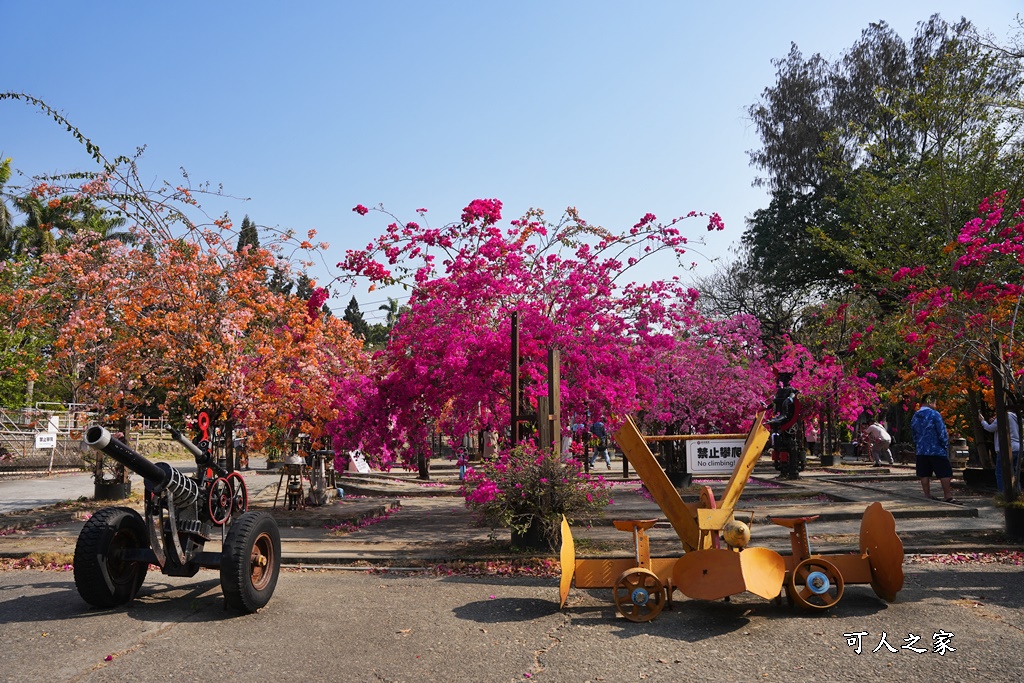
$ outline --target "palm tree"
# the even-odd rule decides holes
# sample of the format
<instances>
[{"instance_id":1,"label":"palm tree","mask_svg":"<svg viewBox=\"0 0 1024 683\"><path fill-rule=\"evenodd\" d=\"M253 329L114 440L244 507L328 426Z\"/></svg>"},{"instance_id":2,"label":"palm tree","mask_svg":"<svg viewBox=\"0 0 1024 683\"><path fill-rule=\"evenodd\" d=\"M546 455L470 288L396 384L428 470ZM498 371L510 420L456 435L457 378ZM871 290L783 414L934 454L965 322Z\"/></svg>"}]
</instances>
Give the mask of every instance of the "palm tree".
<instances>
[{"instance_id":1,"label":"palm tree","mask_svg":"<svg viewBox=\"0 0 1024 683\"><path fill-rule=\"evenodd\" d=\"M33 194L14 199L16 207L26 216L23 225L15 230L11 251L15 255L24 255L32 253L38 256L60 250L62 246L55 237L54 229L70 234L95 233L104 241L134 242L135 236L129 231L117 230L127 224L124 217L112 214L87 199L64 200L53 203Z\"/></svg>"},{"instance_id":2,"label":"palm tree","mask_svg":"<svg viewBox=\"0 0 1024 683\"><path fill-rule=\"evenodd\" d=\"M398 300L390 297L388 297L388 303L379 306L377 310L382 310L387 312L385 324L388 331L392 330L397 322L400 311Z\"/></svg>"},{"instance_id":3,"label":"palm tree","mask_svg":"<svg viewBox=\"0 0 1024 683\"><path fill-rule=\"evenodd\" d=\"M9 180L11 175L10 165L12 160L8 158L0 162L0 260L7 260L13 253L14 242L16 238L13 214L7 205L4 187Z\"/></svg>"},{"instance_id":4,"label":"palm tree","mask_svg":"<svg viewBox=\"0 0 1024 683\"><path fill-rule=\"evenodd\" d=\"M125 226L127 220L122 216L112 215L107 210L97 207L90 202L84 202L80 209L81 217L73 228L77 231L85 230L97 233L104 241L119 241L126 244L133 244L136 240L136 236L132 232L117 229Z\"/></svg>"},{"instance_id":5,"label":"palm tree","mask_svg":"<svg viewBox=\"0 0 1024 683\"><path fill-rule=\"evenodd\" d=\"M22 226L15 230L15 238L12 249L13 253L18 256L32 254L37 256L56 251L56 243L52 230L56 227L63 227L66 220L63 210L52 207L38 196L33 194L15 198L14 202L19 211L25 214L25 220Z\"/></svg>"}]
</instances>

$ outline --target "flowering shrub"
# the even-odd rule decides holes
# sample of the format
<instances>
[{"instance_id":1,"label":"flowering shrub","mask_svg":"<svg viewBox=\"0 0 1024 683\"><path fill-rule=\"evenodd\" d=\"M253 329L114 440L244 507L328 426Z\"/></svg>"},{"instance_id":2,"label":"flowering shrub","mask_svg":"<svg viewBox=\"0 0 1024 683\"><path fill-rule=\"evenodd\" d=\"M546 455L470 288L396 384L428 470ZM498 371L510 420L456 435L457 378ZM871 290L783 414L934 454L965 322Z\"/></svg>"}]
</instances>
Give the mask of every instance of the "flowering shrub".
<instances>
[{"instance_id":1,"label":"flowering shrub","mask_svg":"<svg viewBox=\"0 0 1024 683\"><path fill-rule=\"evenodd\" d=\"M539 452L533 445L520 445L493 462L486 462L480 470L468 469L464 489L467 506L481 513L484 521L494 526L511 528L513 534L525 535L532 525L539 523L543 537L552 548L558 536L563 513L570 522L599 514L610 501L609 488L602 478L585 474L578 460L561 461L548 453Z\"/></svg>"}]
</instances>

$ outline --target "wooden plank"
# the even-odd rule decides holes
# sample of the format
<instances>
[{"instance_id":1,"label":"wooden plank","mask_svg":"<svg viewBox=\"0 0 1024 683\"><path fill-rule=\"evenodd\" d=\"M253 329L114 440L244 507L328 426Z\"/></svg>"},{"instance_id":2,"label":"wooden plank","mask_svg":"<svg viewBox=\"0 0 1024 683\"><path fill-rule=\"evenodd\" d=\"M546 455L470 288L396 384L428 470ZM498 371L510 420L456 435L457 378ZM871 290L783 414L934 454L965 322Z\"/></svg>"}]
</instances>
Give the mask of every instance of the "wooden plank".
<instances>
[{"instance_id":1,"label":"wooden plank","mask_svg":"<svg viewBox=\"0 0 1024 683\"><path fill-rule=\"evenodd\" d=\"M627 416L613 437L642 481L670 522L687 551L696 549L699 538L699 529L694 514L686 505L647 445L631 417Z\"/></svg>"},{"instance_id":2,"label":"wooden plank","mask_svg":"<svg viewBox=\"0 0 1024 683\"><path fill-rule=\"evenodd\" d=\"M720 530L730 521L734 518L734 511L729 509L714 509L698 508L697 513L698 526L702 530Z\"/></svg>"},{"instance_id":3,"label":"wooden plank","mask_svg":"<svg viewBox=\"0 0 1024 683\"><path fill-rule=\"evenodd\" d=\"M676 441L707 440L734 439L745 438L749 433L737 433L735 434L698 434L676 435L646 435L643 437L646 442Z\"/></svg>"},{"instance_id":4,"label":"wooden plank","mask_svg":"<svg viewBox=\"0 0 1024 683\"><path fill-rule=\"evenodd\" d=\"M575 563L575 586L580 589L587 588L612 588L623 572L638 567L633 559L624 558L620 559L578 559ZM651 569L666 587L671 583L674 566L678 558L651 558Z\"/></svg>"},{"instance_id":5,"label":"wooden plank","mask_svg":"<svg viewBox=\"0 0 1024 683\"><path fill-rule=\"evenodd\" d=\"M570 526L565 516L563 514L561 524L560 571L560 596L559 609L563 607L568 596L573 578L576 563L575 556L575 547Z\"/></svg>"},{"instance_id":6,"label":"wooden plank","mask_svg":"<svg viewBox=\"0 0 1024 683\"><path fill-rule=\"evenodd\" d=\"M764 413L758 413L750 431L747 436L741 455L735 466L722 498L718 503L719 508L731 510L735 507L764 448L770 436L770 432L763 425Z\"/></svg>"}]
</instances>

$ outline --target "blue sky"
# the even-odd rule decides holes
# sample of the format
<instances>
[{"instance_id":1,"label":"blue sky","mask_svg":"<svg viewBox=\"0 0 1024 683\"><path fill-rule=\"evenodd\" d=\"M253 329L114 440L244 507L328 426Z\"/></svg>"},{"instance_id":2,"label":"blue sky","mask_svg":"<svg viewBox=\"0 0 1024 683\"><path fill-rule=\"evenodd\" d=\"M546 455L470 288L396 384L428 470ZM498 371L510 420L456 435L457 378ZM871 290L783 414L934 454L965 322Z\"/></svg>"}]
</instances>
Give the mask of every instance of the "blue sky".
<instances>
[{"instance_id":1,"label":"blue sky","mask_svg":"<svg viewBox=\"0 0 1024 683\"><path fill-rule=\"evenodd\" d=\"M416 220L415 209L425 207L432 225L450 222L474 198L501 198L508 219L536 206L555 218L571 204L589 221L611 228L628 227L649 211L665 219L693 210L720 213L728 227L701 249L707 258L728 258L727 249L743 231L745 218L767 203L746 152L759 144L745 111L774 80L773 59L784 57L794 41L806 55L839 56L871 21L885 20L905 39L934 12L951 22L963 16L1004 40L1021 6L1019 0L825 3L819 2L483 2L94 2L0 0L4 54L0 90L30 93L60 110L110 157L144 146L142 177L177 182L183 166L194 181L209 181L242 200L205 202L214 215L227 210L238 225L246 213L260 225L318 231L318 238L330 242L329 263L339 261L346 249L364 247L387 223L378 213L360 218L351 207L382 204L404 220ZM92 168L83 148L47 118L20 103L0 102L0 153L27 175ZM372 321L382 295L361 289L339 292L331 306L341 310L354 293ZM714 266L699 256L696 274L708 274ZM693 236L706 235L702 223L692 222Z\"/></svg>"}]
</instances>

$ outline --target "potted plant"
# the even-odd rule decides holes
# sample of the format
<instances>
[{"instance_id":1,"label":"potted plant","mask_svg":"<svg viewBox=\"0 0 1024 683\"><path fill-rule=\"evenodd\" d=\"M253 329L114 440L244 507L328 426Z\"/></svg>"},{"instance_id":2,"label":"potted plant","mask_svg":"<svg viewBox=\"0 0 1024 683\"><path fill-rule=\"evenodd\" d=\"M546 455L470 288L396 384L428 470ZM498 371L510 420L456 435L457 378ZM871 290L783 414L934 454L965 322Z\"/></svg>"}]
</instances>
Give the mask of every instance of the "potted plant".
<instances>
[{"instance_id":1,"label":"potted plant","mask_svg":"<svg viewBox=\"0 0 1024 683\"><path fill-rule=\"evenodd\" d=\"M549 453L539 451L531 444L523 444L503 454L495 461L485 462L480 469L467 468L464 490L467 506L479 512L485 521L495 527L505 527L511 529L512 543L516 547L550 550L557 545L562 515L571 521L589 518L599 514L610 501L609 488L602 478L585 474L581 463L574 459L562 461Z\"/></svg>"},{"instance_id":2,"label":"potted plant","mask_svg":"<svg viewBox=\"0 0 1024 683\"><path fill-rule=\"evenodd\" d=\"M94 500L122 500L128 498L131 493L130 473L126 469L124 465L112 458L106 456L100 451L89 448L82 459L91 467L94 481ZM116 439L123 440L123 433L114 434Z\"/></svg>"}]
</instances>

